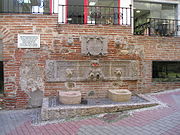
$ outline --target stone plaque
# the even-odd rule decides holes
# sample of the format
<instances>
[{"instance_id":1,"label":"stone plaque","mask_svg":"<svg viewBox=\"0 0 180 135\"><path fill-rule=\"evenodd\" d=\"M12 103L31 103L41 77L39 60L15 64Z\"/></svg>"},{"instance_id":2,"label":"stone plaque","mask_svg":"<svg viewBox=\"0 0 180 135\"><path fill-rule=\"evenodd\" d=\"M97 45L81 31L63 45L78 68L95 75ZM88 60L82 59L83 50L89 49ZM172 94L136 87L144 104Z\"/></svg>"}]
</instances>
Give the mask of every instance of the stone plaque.
<instances>
[{"instance_id":1,"label":"stone plaque","mask_svg":"<svg viewBox=\"0 0 180 135\"><path fill-rule=\"evenodd\" d=\"M30 92L30 96L29 107L41 107L42 106L43 96L43 92L39 90L37 90L33 92Z\"/></svg>"},{"instance_id":2,"label":"stone plaque","mask_svg":"<svg viewBox=\"0 0 180 135\"><path fill-rule=\"evenodd\" d=\"M18 34L18 48L40 48L40 35L34 34Z\"/></svg>"},{"instance_id":3,"label":"stone plaque","mask_svg":"<svg viewBox=\"0 0 180 135\"><path fill-rule=\"evenodd\" d=\"M85 55L89 55L92 56L90 55L94 56L103 55L107 54L107 37L101 36L83 36L82 38L81 49L81 53Z\"/></svg>"},{"instance_id":4,"label":"stone plaque","mask_svg":"<svg viewBox=\"0 0 180 135\"><path fill-rule=\"evenodd\" d=\"M46 63L46 80L49 82L64 82L71 81L69 82L76 81L98 81L117 80L136 80L138 79L139 69L139 62L135 60L127 60L107 61L101 61L97 60L89 61L63 61L47 60Z\"/></svg>"}]
</instances>

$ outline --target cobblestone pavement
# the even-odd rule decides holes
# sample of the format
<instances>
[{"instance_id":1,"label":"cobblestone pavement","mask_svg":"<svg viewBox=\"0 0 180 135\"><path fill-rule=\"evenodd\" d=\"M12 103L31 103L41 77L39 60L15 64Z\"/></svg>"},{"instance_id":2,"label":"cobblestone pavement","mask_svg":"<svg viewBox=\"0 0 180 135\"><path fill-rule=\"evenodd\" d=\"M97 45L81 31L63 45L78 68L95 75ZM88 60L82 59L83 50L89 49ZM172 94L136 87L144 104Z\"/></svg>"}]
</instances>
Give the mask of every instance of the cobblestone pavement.
<instances>
[{"instance_id":1,"label":"cobblestone pavement","mask_svg":"<svg viewBox=\"0 0 180 135\"><path fill-rule=\"evenodd\" d=\"M151 109L146 109L135 111L132 114L122 118L118 117L117 116L122 114L120 113L108 114L104 115L113 120L111 121L107 121L103 119L103 115L82 118L63 121L50 122L39 124L31 124L39 121L35 118L39 113L40 109L23 110L9 111L0 111L0 135L180 135L180 89L172 92L165 92L152 95L162 102L167 104L167 107L163 107ZM115 119L111 118L115 117Z\"/></svg>"}]
</instances>

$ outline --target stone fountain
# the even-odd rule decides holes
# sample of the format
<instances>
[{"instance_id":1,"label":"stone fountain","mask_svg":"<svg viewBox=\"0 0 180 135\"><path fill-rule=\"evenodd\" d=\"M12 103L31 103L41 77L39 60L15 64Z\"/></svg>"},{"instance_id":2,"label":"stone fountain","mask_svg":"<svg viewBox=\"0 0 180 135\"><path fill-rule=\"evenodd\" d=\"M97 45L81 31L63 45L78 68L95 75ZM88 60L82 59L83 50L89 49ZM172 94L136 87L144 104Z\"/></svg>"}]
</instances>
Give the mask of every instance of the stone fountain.
<instances>
[{"instance_id":1,"label":"stone fountain","mask_svg":"<svg viewBox=\"0 0 180 135\"><path fill-rule=\"evenodd\" d=\"M63 83L68 86L76 87L76 83L86 83L99 84L105 82L118 82L120 88L124 81L137 81L139 74L139 62L136 60L102 60L103 56L107 55L108 49L108 44L107 37L103 36L82 36L81 53L82 55L89 56L92 60L74 60L70 61L62 60L46 60L46 81L50 83L58 82ZM158 103L152 102L147 102L147 100L143 100L141 104L132 104L134 98L131 99L131 92L127 90L121 90L117 88L116 89L112 89L112 86L109 86L110 89L102 91L107 94L101 100L96 93L96 91L94 95L99 98L93 99L87 99L87 105L78 104L81 102L81 98L87 98L80 94L83 92L84 88L82 87L77 88L74 92L71 87L64 90L59 91L59 96L57 101L55 97L52 101L49 97L43 99L43 104L42 108L41 113L42 120L52 120L60 118L69 117L91 115L101 113L121 111L124 110L156 105ZM119 101L129 101L129 105L123 102L121 104ZM89 92L93 93L91 89ZM109 97L109 99L106 98Z\"/></svg>"}]
</instances>

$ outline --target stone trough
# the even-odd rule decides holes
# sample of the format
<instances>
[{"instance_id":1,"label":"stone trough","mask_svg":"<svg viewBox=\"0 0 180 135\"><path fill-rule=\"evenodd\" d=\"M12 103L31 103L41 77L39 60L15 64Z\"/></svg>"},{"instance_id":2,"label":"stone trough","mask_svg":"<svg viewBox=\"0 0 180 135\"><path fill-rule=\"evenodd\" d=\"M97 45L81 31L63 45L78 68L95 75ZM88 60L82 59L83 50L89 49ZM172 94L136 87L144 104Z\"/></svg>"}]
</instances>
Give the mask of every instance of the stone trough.
<instances>
[{"instance_id":1,"label":"stone trough","mask_svg":"<svg viewBox=\"0 0 180 135\"><path fill-rule=\"evenodd\" d=\"M118 102L122 102L129 101L131 98L132 93L128 90L126 89L115 89L111 90L108 90L108 98L112 100L113 101Z\"/></svg>"},{"instance_id":2,"label":"stone trough","mask_svg":"<svg viewBox=\"0 0 180 135\"><path fill-rule=\"evenodd\" d=\"M64 104L80 104L81 102L81 92L79 91L60 91L59 94L59 101Z\"/></svg>"},{"instance_id":3,"label":"stone trough","mask_svg":"<svg viewBox=\"0 0 180 135\"><path fill-rule=\"evenodd\" d=\"M72 104L67 105L63 104L60 103L58 97L44 98L43 101L41 112L41 119L44 121L61 119L74 117L81 116L96 115L94 114L109 113L123 111L127 110L136 109L158 105L158 102L152 98L147 97L149 96L142 95L138 95L136 96L132 96L130 101L126 102L115 102L107 98L91 99L87 99L87 104L80 104L76 104L72 105Z\"/></svg>"}]
</instances>

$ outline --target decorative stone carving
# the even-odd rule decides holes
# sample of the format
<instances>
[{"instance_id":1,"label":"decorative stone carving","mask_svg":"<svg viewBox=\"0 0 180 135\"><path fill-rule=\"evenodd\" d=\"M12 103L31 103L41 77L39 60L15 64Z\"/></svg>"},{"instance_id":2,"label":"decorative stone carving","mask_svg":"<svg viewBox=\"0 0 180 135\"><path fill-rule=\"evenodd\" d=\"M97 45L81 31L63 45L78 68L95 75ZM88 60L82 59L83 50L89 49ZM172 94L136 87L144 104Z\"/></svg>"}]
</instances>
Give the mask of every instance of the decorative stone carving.
<instances>
[{"instance_id":1,"label":"decorative stone carving","mask_svg":"<svg viewBox=\"0 0 180 135\"><path fill-rule=\"evenodd\" d=\"M72 37L69 37L67 41L68 45L73 45L73 43L74 41Z\"/></svg>"},{"instance_id":2,"label":"decorative stone carving","mask_svg":"<svg viewBox=\"0 0 180 135\"><path fill-rule=\"evenodd\" d=\"M42 71L38 66L37 63L32 62L28 61L28 62L23 63L20 68L20 85L22 90L28 93L31 92L38 90L39 90L43 91L44 89L44 84L42 78L41 79Z\"/></svg>"},{"instance_id":3,"label":"decorative stone carving","mask_svg":"<svg viewBox=\"0 0 180 135\"><path fill-rule=\"evenodd\" d=\"M142 58L144 55L144 46L140 45L129 45L127 38L128 37L121 37L117 36L119 37L115 37L114 41L116 42L114 44L118 51L118 54L121 55L138 55Z\"/></svg>"},{"instance_id":4,"label":"decorative stone carving","mask_svg":"<svg viewBox=\"0 0 180 135\"><path fill-rule=\"evenodd\" d=\"M59 61L47 60L46 63L46 80L49 82L61 82L74 81L72 82L79 81L96 81L115 80L136 80L138 79L139 69L139 62L135 60L127 60L107 61L94 60L90 61Z\"/></svg>"},{"instance_id":5,"label":"decorative stone carving","mask_svg":"<svg viewBox=\"0 0 180 135\"><path fill-rule=\"evenodd\" d=\"M65 86L67 89L71 89L75 87L76 87L76 83L72 82L67 82L66 81Z\"/></svg>"},{"instance_id":6,"label":"decorative stone carving","mask_svg":"<svg viewBox=\"0 0 180 135\"><path fill-rule=\"evenodd\" d=\"M141 57L145 56L144 55L144 50L143 46L133 45L122 45L122 46L118 48L118 51L119 55L134 55L132 54L139 55Z\"/></svg>"},{"instance_id":7,"label":"decorative stone carving","mask_svg":"<svg viewBox=\"0 0 180 135\"><path fill-rule=\"evenodd\" d=\"M132 70L133 74L132 72L132 77L137 77L138 76L137 72L139 68L139 66L137 62L138 61L133 61L131 64Z\"/></svg>"},{"instance_id":8,"label":"decorative stone carving","mask_svg":"<svg viewBox=\"0 0 180 135\"><path fill-rule=\"evenodd\" d=\"M128 82L123 82L122 80L118 80L118 81L112 83L112 87L114 88L118 88L129 85L126 83Z\"/></svg>"},{"instance_id":9,"label":"decorative stone carving","mask_svg":"<svg viewBox=\"0 0 180 135\"><path fill-rule=\"evenodd\" d=\"M41 106L41 104L43 97L44 86L44 82L43 78L44 78L43 74L43 70L38 66L38 61L36 60L37 56L38 55L31 52L27 52L23 59L26 61L23 61L21 66L20 67L20 86L22 91L26 92L29 96L29 107L34 107ZM52 72L54 67L51 63L49 64L51 71ZM51 78L53 77L52 74L50 74L47 76Z\"/></svg>"},{"instance_id":10,"label":"decorative stone carving","mask_svg":"<svg viewBox=\"0 0 180 135\"><path fill-rule=\"evenodd\" d=\"M103 73L102 73L101 69L97 68L98 69L91 69L88 75L88 80L92 81L96 81L103 80Z\"/></svg>"},{"instance_id":11,"label":"decorative stone carving","mask_svg":"<svg viewBox=\"0 0 180 135\"><path fill-rule=\"evenodd\" d=\"M55 62L51 61L53 62L49 62L47 66L49 68L45 68L48 69L46 73L48 74L46 74L47 78L53 78L51 79L55 78L55 73L54 75L55 69L55 64L54 66Z\"/></svg>"},{"instance_id":12,"label":"decorative stone carving","mask_svg":"<svg viewBox=\"0 0 180 135\"><path fill-rule=\"evenodd\" d=\"M85 55L89 55L92 56L90 55L94 56L103 55L107 54L107 38L102 36L83 36L82 38L81 49L81 53Z\"/></svg>"},{"instance_id":13,"label":"decorative stone carving","mask_svg":"<svg viewBox=\"0 0 180 135\"><path fill-rule=\"evenodd\" d=\"M119 78L120 78L122 74L122 69L121 68L117 68L115 71L115 73L118 79Z\"/></svg>"},{"instance_id":14,"label":"decorative stone carving","mask_svg":"<svg viewBox=\"0 0 180 135\"><path fill-rule=\"evenodd\" d=\"M123 48L123 46L127 45L127 39L124 37L117 37L115 40L115 47L118 48Z\"/></svg>"},{"instance_id":15,"label":"decorative stone carving","mask_svg":"<svg viewBox=\"0 0 180 135\"><path fill-rule=\"evenodd\" d=\"M91 63L91 68L88 73L88 77L87 75L88 80L92 81L96 81L103 80L103 74L101 68L101 64L100 66L99 60L93 60L89 63Z\"/></svg>"},{"instance_id":16,"label":"decorative stone carving","mask_svg":"<svg viewBox=\"0 0 180 135\"><path fill-rule=\"evenodd\" d=\"M66 74L67 78L70 78L68 79L72 78L73 74L73 73L72 69L66 69Z\"/></svg>"}]
</instances>

